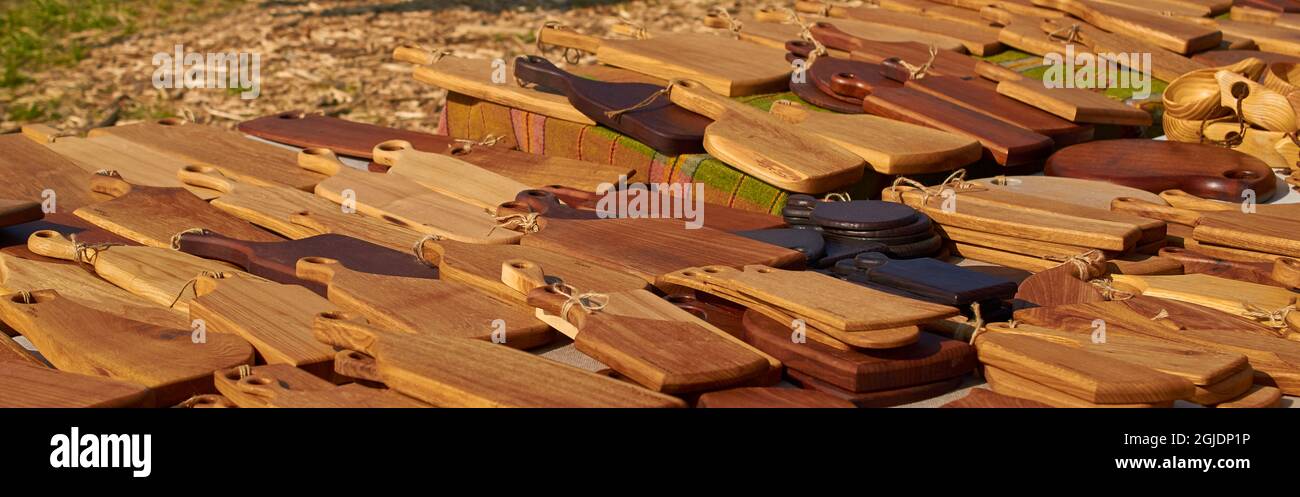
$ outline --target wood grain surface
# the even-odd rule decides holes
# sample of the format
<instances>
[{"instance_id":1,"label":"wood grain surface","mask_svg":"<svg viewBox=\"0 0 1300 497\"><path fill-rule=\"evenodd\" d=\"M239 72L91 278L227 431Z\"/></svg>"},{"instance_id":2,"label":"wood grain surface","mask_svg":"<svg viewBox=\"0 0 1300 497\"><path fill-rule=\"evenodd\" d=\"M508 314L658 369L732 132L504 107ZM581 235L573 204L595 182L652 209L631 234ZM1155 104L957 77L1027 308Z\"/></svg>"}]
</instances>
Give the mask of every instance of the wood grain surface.
<instances>
[{"instance_id":1,"label":"wood grain surface","mask_svg":"<svg viewBox=\"0 0 1300 497\"><path fill-rule=\"evenodd\" d=\"M12 362L0 362L0 407L9 408L114 408L149 407L154 405L154 394L143 385L109 378L79 374Z\"/></svg>"},{"instance_id":2,"label":"wood grain surface","mask_svg":"<svg viewBox=\"0 0 1300 497\"><path fill-rule=\"evenodd\" d=\"M1075 88L1047 88L1038 82L1026 79L1018 73L987 63L977 65L976 71L982 76L999 82L996 91L1000 94L1038 108L1072 122L1134 126L1149 126L1152 122L1151 114L1143 110L1091 91Z\"/></svg>"},{"instance_id":3,"label":"wood grain surface","mask_svg":"<svg viewBox=\"0 0 1300 497\"><path fill-rule=\"evenodd\" d=\"M771 387L747 387L706 393L698 399L696 407L701 408L855 408L854 404L830 395L811 390Z\"/></svg>"},{"instance_id":4,"label":"wood grain surface","mask_svg":"<svg viewBox=\"0 0 1300 497\"><path fill-rule=\"evenodd\" d=\"M277 241L281 238L212 206L182 188L167 188L133 185L119 178L97 175L91 180L94 190L115 197L110 200L77 209L74 214L104 229L147 246L171 249L174 236L183 232L196 229L211 230L253 241Z\"/></svg>"},{"instance_id":5,"label":"wood grain surface","mask_svg":"<svg viewBox=\"0 0 1300 497\"><path fill-rule=\"evenodd\" d=\"M318 313L336 311L336 307L324 298L300 286L281 284L255 277L237 274L198 277L194 285L194 297L189 308L189 317L193 320L202 320L209 331L239 336L252 345L265 363L297 366L325 378L329 376L334 351L314 340L311 331L312 322Z\"/></svg>"},{"instance_id":6,"label":"wood grain surface","mask_svg":"<svg viewBox=\"0 0 1300 497\"><path fill-rule=\"evenodd\" d=\"M9 293L49 289L57 291L64 299L88 308L119 316L129 316L133 319L168 328L184 328L190 325L185 313L156 304L142 297L134 295L99 278L94 274L74 264L39 261L0 252L0 290Z\"/></svg>"},{"instance_id":7,"label":"wood grain surface","mask_svg":"<svg viewBox=\"0 0 1300 497\"><path fill-rule=\"evenodd\" d=\"M146 147L113 135L101 135L93 138L70 136L49 137L48 141L42 141L46 147L69 159L90 175L103 170L115 171L127 181L144 186L171 187L185 187L201 199L209 200L218 194L206 188L183 185L176 177L176 171L187 165L187 161L160 154Z\"/></svg>"},{"instance_id":8,"label":"wood grain surface","mask_svg":"<svg viewBox=\"0 0 1300 497\"><path fill-rule=\"evenodd\" d=\"M1158 193L1163 190L1178 189L1203 197L1229 201L1240 201L1242 192L1248 189L1254 191L1258 199L1266 200L1274 194L1275 177L1268 166L1254 157L1231 150L1204 144L1148 140L1126 139L1122 140L1105 140L1077 145L1060 150L1047 160L1044 171L1047 175L1106 181Z\"/></svg>"},{"instance_id":9,"label":"wood grain surface","mask_svg":"<svg viewBox=\"0 0 1300 497\"><path fill-rule=\"evenodd\" d=\"M7 152L0 155L0 197L8 200L28 202L45 202L53 208L51 212L70 212L107 197L94 197L89 188L90 175L70 160L19 134L0 136L0 146Z\"/></svg>"},{"instance_id":10,"label":"wood grain surface","mask_svg":"<svg viewBox=\"0 0 1300 497\"><path fill-rule=\"evenodd\" d=\"M357 384L334 385L300 369L284 364L254 366L244 373L237 368L216 371L213 375L216 389L241 408L410 408L431 407L426 404L391 390L367 387Z\"/></svg>"},{"instance_id":11,"label":"wood grain surface","mask_svg":"<svg viewBox=\"0 0 1300 497\"><path fill-rule=\"evenodd\" d=\"M1100 28L1137 39L1147 40L1161 47L1179 54L1190 54L1218 46L1223 36L1218 30L1154 13L1086 0L1033 0L1034 5L1066 12Z\"/></svg>"}]
</instances>

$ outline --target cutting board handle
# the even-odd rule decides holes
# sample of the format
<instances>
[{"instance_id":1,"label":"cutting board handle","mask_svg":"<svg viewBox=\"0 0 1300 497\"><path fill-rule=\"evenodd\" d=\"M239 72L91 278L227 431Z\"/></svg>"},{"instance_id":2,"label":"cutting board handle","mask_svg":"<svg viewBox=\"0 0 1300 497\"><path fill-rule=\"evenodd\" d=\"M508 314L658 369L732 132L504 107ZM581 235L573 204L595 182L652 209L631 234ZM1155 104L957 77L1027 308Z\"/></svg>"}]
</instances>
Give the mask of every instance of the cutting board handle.
<instances>
[{"instance_id":1,"label":"cutting board handle","mask_svg":"<svg viewBox=\"0 0 1300 497\"><path fill-rule=\"evenodd\" d=\"M892 57L882 61L880 73L888 79L904 83L912 79L911 71L904 66L902 59L896 57Z\"/></svg>"},{"instance_id":2,"label":"cutting board handle","mask_svg":"<svg viewBox=\"0 0 1300 497\"><path fill-rule=\"evenodd\" d=\"M819 21L812 24L810 31L815 39L829 49L851 52L862 47L862 40L841 30L831 23L824 21Z\"/></svg>"},{"instance_id":3,"label":"cutting board handle","mask_svg":"<svg viewBox=\"0 0 1300 497\"><path fill-rule=\"evenodd\" d=\"M548 287L543 270L537 263L523 259L511 259L502 262L501 281L509 287L524 295L528 294L534 289Z\"/></svg>"},{"instance_id":4,"label":"cutting board handle","mask_svg":"<svg viewBox=\"0 0 1300 497\"><path fill-rule=\"evenodd\" d=\"M385 332L368 324L360 315L348 312L321 312L314 318L312 328L315 339L322 343L343 349L354 350L372 356L376 355L376 345Z\"/></svg>"},{"instance_id":5,"label":"cutting board handle","mask_svg":"<svg viewBox=\"0 0 1300 497\"><path fill-rule=\"evenodd\" d=\"M797 124L805 121L809 116L809 110L805 107L795 102L788 100L782 99L773 102L769 109L770 114L777 117L783 121L793 124Z\"/></svg>"},{"instance_id":6,"label":"cutting board handle","mask_svg":"<svg viewBox=\"0 0 1300 497\"><path fill-rule=\"evenodd\" d=\"M538 41L543 44L576 49L593 54L597 52L601 45L601 39L596 37L582 34L576 32L571 29L547 26L538 31Z\"/></svg>"},{"instance_id":7,"label":"cutting board handle","mask_svg":"<svg viewBox=\"0 0 1300 497\"><path fill-rule=\"evenodd\" d=\"M37 230L30 235L27 242L28 249L38 255L64 260L76 260L76 253L75 244L60 233L53 230Z\"/></svg>"},{"instance_id":8,"label":"cutting board handle","mask_svg":"<svg viewBox=\"0 0 1300 497\"><path fill-rule=\"evenodd\" d=\"M790 40L785 43L784 47L789 53L794 55L799 58L807 59L815 49L815 45L811 42L806 40Z\"/></svg>"},{"instance_id":9,"label":"cutting board handle","mask_svg":"<svg viewBox=\"0 0 1300 497\"><path fill-rule=\"evenodd\" d=\"M686 79L675 79L671 81L670 101L686 109L716 120L729 112L739 110L742 105L712 91L705 85L697 81Z\"/></svg>"},{"instance_id":10,"label":"cutting board handle","mask_svg":"<svg viewBox=\"0 0 1300 497\"><path fill-rule=\"evenodd\" d=\"M337 260L323 257L313 256L300 258L296 264L296 276L301 279L325 285L329 285L335 275L337 267L342 267Z\"/></svg>"},{"instance_id":11,"label":"cutting board handle","mask_svg":"<svg viewBox=\"0 0 1300 497\"><path fill-rule=\"evenodd\" d=\"M409 141L395 139L382 142L373 147L372 154L374 162L392 167L396 165L400 160L403 153L409 150L413 150L413 146Z\"/></svg>"},{"instance_id":12,"label":"cutting board handle","mask_svg":"<svg viewBox=\"0 0 1300 497\"><path fill-rule=\"evenodd\" d=\"M1295 289L1300 288L1300 259L1285 257L1281 257L1275 260L1271 274L1272 279L1290 289Z\"/></svg>"},{"instance_id":13,"label":"cutting board handle","mask_svg":"<svg viewBox=\"0 0 1300 497\"><path fill-rule=\"evenodd\" d=\"M1167 206L1163 206L1135 198L1129 197L1119 197L1112 200L1111 211L1134 214L1143 217L1194 227L1198 224L1202 214L1196 211Z\"/></svg>"},{"instance_id":14,"label":"cutting board handle","mask_svg":"<svg viewBox=\"0 0 1300 497\"><path fill-rule=\"evenodd\" d=\"M91 191L104 194L116 198L128 194L134 186L118 176L111 176L103 174L94 174L90 181L90 187Z\"/></svg>"},{"instance_id":15,"label":"cutting board handle","mask_svg":"<svg viewBox=\"0 0 1300 497\"><path fill-rule=\"evenodd\" d=\"M338 174L344 166L333 151L327 148L317 147L309 147L300 151L297 157L297 162L300 167L307 170L330 176Z\"/></svg>"},{"instance_id":16,"label":"cutting board handle","mask_svg":"<svg viewBox=\"0 0 1300 497\"><path fill-rule=\"evenodd\" d=\"M1162 191L1159 196L1167 202L1171 206L1176 208L1200 211L1227 211L1239 209L1239 204L1218 201L1197 197L1181 190L1174 189Z\"/></svg>"},{"instance_id":17,"label":"cutting board handle","mask_svg":"<svg viewBox=\"0 0 1300 497\"><path fill-rule=\"evenodd\" d=\"M519 80L540 86L557 90L570 94L575 93L571 83L573 75L559 68L546 58L531 55L516 57L514 64L514 74Z\"/></svg>"},{"instance_id":18,"label":"cutting board handle","mask_svg":"<svg viewBox=\"0 0 1300 497\"><path fill-rule=\"evenodd\" d=\"M379 375L376 362L374 358L357 351L344 349L337 352L334 358L334 371L339 374L348 377L377 382L383 382L382 377Z\"/></svg>"},{"instance_id":19,"label":"cutting board handle","mask_svg":"<svg viewBox=\"0 0 1300 497\"><path fill-rule=\"evenodd\" d=\"M252 258L255 254L252 246L260 243L231 238L214 232L208 231L203 233L184 233L180 236L179 245L182 252L205 258L223 261L245 268L250 266Z\"/></svg>"},{"instance_id":20,"label":"cutting board handle","mask_svg":"<svg viewBox=\"0 0 1300 497\"><path fill-rule=\"evenodd\" d=\"M234 188L234 183L217 169L212 167L192 165L188 165L181 168L177 171L177 179L186 185L210 189L226 194L230 193Z\"/></svg>"},{"instance_id":21,"label":"cutting board handle","mask_svg":"<svg viewBox=\"0 0 1300 497\"><path fill-rule=\"evenodd\" d=\"M872 93L873 87L866 81L851 73L841 73L833 74L831 80L831 91L837 95L844 97L855 99L864 99Z\"/></svg>"},{"instance_id":22,"label":"cutting board handle","mask_svg":"<svg viewBox=\"0 0 1300 497\"><path fill-rule=\"evenodd\" d=\"M399 46L393 50L393 59L400 62L404 62L419 65L431 65L435 62L436 56L431 52L417 47L407 46Z\"/></svg>"},{"instance_id":23,"label":"cutting board handle","mask_svg":"<svg viewBox=\"0 0 1300 497\"><path fill-rule=\"evenodd\" d=\"M980 61L975 64L975 73L984 78L994 81L1018 81L1024 78L1020 73L997 64L983 61Z\"/></svg>"}]
</instances>

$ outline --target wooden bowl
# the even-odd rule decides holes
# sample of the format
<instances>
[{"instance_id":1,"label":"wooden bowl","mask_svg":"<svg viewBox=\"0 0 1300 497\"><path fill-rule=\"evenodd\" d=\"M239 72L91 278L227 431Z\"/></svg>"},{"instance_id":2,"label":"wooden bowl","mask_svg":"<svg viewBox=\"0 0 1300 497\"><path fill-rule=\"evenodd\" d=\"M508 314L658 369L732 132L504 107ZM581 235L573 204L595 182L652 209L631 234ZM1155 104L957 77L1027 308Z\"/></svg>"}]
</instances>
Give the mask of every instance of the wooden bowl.
<instances>
[{"instance_id":1,"label":"wooden bowl","mask_svg":"<svg viewBox=\"0 0 1300 497\"><path fill-rule=\"evenodd\" d=\"M1264 86L1285 96L1291 104L1292 108L1300 111L1300 87L1296 86L1300 83L1300 64L1285 62L1276 62L1269 65L1263 75L1262 81Z\"/></svg>"},{"instance_id":2,"label":"wooden bowl","mask_svg":"<svg viewBox=\"0 0 1300 497\"><path fill-rule=\"evenodd\" d=\"M1239 74L1226 70L1219 70L1214 74L1220 88L1220 106L1236 109L1238 99L1233 93L1238 89L1243 89L1249 93L1240 99L1241 117L1250 124L1270 131L1289 132L1297 130L1297 117L1295 111L1287 97Z\"/></svg>"},{"instance_id":3,"label":"wooden bowl","mask_svg":"<svg viewBox=\"0 0 1300 497\"><path fill-rule=\"evenodd\" d=\"M1262 60L1254 58L1248 58L1228 66L1203 69L1189 72L1172 81L1161 96L1165 109L1165 115L1184 120L1205 120L1223 116L1233 111L1221 107L1221 90L1219 82L1214 75L1219 71L1226 70L1252 80L1260 76L1268 66Z\"/></svg>"}]
</instances>

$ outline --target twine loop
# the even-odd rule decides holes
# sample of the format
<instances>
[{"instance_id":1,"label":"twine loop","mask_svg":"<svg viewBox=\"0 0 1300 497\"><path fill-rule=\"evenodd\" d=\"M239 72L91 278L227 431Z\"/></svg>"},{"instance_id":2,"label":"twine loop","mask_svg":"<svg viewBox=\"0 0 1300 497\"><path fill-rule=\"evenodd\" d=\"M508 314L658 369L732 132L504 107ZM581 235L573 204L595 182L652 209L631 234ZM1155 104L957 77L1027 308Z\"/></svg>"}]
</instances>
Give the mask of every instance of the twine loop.
<instances>
[{"instance_id":1,"label":"twine loop","mask_svg":"<svg viewBox=\"0 0 1300 497\"><path fill-rule=\"evenodd\" d=\"M518 213L495 217L495 220L498 224L489 231L489 235L498 228L508 229L525 233L535 233L540 231L539 219L541 214L537 212L530 212L526 213Z\"/></svg>"},{"instance_id":2,"label":"twine loop","mask_svg":"<svg viewBox=\"0 0 1300 497\"><path fill-rule=\"evenodd\" d=\"M799 34L800 38L813 44L814 48L809 54L806 61L805 68L811 67L816 61L819 56L827 55L829 53L827 47L814 36L811 30L811 24L808 23L792 9L789 9L789 20L800 26L801 30Z\"/></svg>"},{"instance_id":3,"label":"twine loop","mask_svg":"<svg viewBox=\"0 0 1300 497\"><path fill-rule=\"evenodd\" d=\"M1237 104L1238 110L1236 116L1225 116L1201 121L1198 132L1199 138L1197 142L1220 146L1225 148L1232 149L1240 145L1244 142L1244 136L1247 126L1240 111L1240 101L1239 99ZM1235 118L1239 128L1237 132L1228 135L1222 140L1211 139L1205 135L1205 130L1208 124L1224 121ZM1289 132L1287 136L1291 136Z\"/></svg>"},{"instance_id":4,"label":"twine loop","mask_svg":"<svg viewBox=\"0 0 1300 497\"><path fill-rule=\"evenodd\" d=\"M1049 39L1060 40L1069 43L1079 43L1078 35L1082 27L1080 23L1073 23L1072 25L1058 29L1047 34ZM1066 36L1062 38L1061 33L1065 32Z\"/></svg>"},{"instance_id":5,"label":"twine loop","mask_svg":"<svg viewBox=\"0 0 1300 497\"><path fill-rule=\"evenodd\" d=\"M1107 300L1116 301L1123 301L1131 299L1135 296L1133 293L1116 288L1113 284L1113 281L1108 278L1098 278L1087 281L1092 285L1098 289Z\"/></svg>"},{"instance_id":6,"label":"twine loop","mask_svg":"<svg viewBox=\"0 0 1300 497\"><path fill-rule=\"evenodd\" d=\"M938 52L938 48L932 44L928 48L929 56L926 62L919 66L911 64L901 58L897 59L899 64L909 71L909 79L919 80L924 78L928 73L936 59Z\"/></svg>"},{"instance_id":7,"label":"twine loop","mask_svg":"<svg viewBox=\"0 0 1300 497\"><path fill-rule=\"evenodd\" d=\"M440 241L444 239L443 236L435 234L428 234L416 241L412 249L414 255L418 261L427 266L434 267L436 266L424 256L423 248L426 242L431 241Z\"/></svg>"},{"instance_id":8,"label":"twine loop","mask_svg":"<svg viewBox=\"0 0 1300 497\"><path fill-rule=\"evenodd\" d=\"M1058 261L1062 263L1061 265L1072 264L1075 268L1080 280L1087 281L1091 278L1093 266L1104 260L1104 253L1096 248L1085 252L1069 256L1063 258L1050 256L1046 257L1049 260Z\"/></svg>"},{"instance_id":9,"label":"twine loop","mask_svg":"<svg viewBox=\"0 0 1300 497\"><path fill-rule=\"evenodd\" d=\"M726 8L719 5L709 8L708 15L714 16L727 23L727 28L736 39L740 39L740 34L744 24L731 16Z\"/></svg>"},{"instance_id":10,"label":"twine loop","mask_svg":"<svg viewBox=\"0 0 1300 497\"><path fill-rule=\"evenodd\" d=\"M93 174L97 175L109 177L122 178L121 174L118 171L109 169L99 169Z\"/></svg>"},{"instance_id":11,"label":"twine loop","mask_svg":"<svg viewBox=\"0 0 1300 497\"><path fill-rule=\"evenodd\" d=\"M897 177L891 185L889 190L893 190L902 185L910 186L922 192L922 198L921 205L928 206L929 201L932 197L937 196L942 197L944 190L952 190L954 194L964 191L971 190L978 188L977 184L965 181L966 169L958 169L950 174L944 181L937 185L933 186L926 186L918 181L902 176Z\"/></svg>"},{"instance_id":12,"label":"twine loop","mask_svg":"<svg viewBox=\"0 0 1300 497\"><path fill-rule=\"evenodd\" d=\"M572 31L568 25L556 20L546 20L539 26L534 35L536 47L540 55L546 55L548 45L542 41L542 32L547 29L564 30ZM562 58L566 63L573 64L579 64L581 57L580 51L571 47L563 47Z\"/></svg>"},{"instance_id":13,"label":"twine loop","mask_svg":"<svg viewBox=\"0 0 1300 497\"><path fill-rule=\"evenodd\" d=\"M465 155L470 153L476 147L492 147L499 143L505 137L493 134L488 134L479 140L456 139L453 144L449 144L449 152L453 155Z\"/></svg>"},{"instance_id":14,"label":"twine loop","mask_svg":"<svg viewBox=\"0 0 1300 497\"><path fill-rule=\"evenodd\" d=\"M1158 313L1150 318L1151 321L1157 321L1162 319L1166 319L1169 317L1169 313L1166 308L1162 308Z\"/></svg>"},{"instance_id":15,"label":"twine loop","mask_svg":"<svg viewBox=\"0 0 1300 497\"><path fill-rule=\"evenodd\" d=\"M617 121L623 114L642 109L650 105L661 96L669 96L672 88L674 87L674 83L670 81L667 86L651 94L641 101L626 108L608 111L605 112L606 117Z\"/></svg>"},{"instance_id":16,"label":"twine loop","mask_svg":"<svg viewBox=\"0 0 1300 497\"><path fill-rule=\"evenodd\" d=\"M1276 310L1269 310L1252 303L1246 302L1241 302L1245 310L1242 315L1247 318L1251 319L1279 331L1287 329L1288 325L1286 321L1287 316L1292 312L1296 310L1295 305L1295 299L1293 298L1290 303Z\"/></svg>"},{"instance_id":17,"label":"twine loop","mask_svg":"<svg viewBox=\"0 0 1300 497\"><path fill-rule=\"evenodd\" d=\"M30 291L22 290L18 292L18 293L24 304L30 304L34 303L34 299Z\"/></svg>"},{"instance_id":18,"label":"twine loop","mask_svg":"<svg viewBox=\"0 0 1300 497\"><path fill-rule=\"evenodd\" d=\"M974 325L973 323L974 330L971 335L969 343L974 346L974 341L977 336L980 335L985 328L985 324L981 312L979 302L975 302L970 305L974 320Z\"/></svg>"},{"instance_id":19,"label":"twine loop","mask_svg":"<svg viewBox=\"0 0 1300 497\"><path fill-rule=\"evenodd\" d=\"M637 40L645 40L650 38L649 33L644 24L625 18L619 18L618 24L627 26L632 29L632 37Z\"/></svg>"},{"instance_id":20,"label":"twine loop","mask_svg":"<svg viewBox=\"0 0 1300 497\"><path fill-rule=\"evenodd\" d=\"M180 244L182 236L188 234L195 234L204 235L209 233L206 229L200 228L190 228L174 234L170 241L170 245L171 249L179 251L180 249Z\"/></svg>"},{"instance_id":21,"label":"twine loop","mask_svg":"<svg viewBox=\"0 0 1300 497\"><path fill-rule=\"evenodd\" d=\"M93 271L94 263L97 258L99 252L107 250L113 246L118 246L123 244L109 242L91 243L78 242L74 233L69 237L73 245L74 257L74 261L84 268Z\"/></svg>"},{"instance_id":22,"label":"twine loop","mask_svg":"<svg viewBox=\"0 0 1300 497\"><path fill-rule=\"evenodd\" d=\"M575 288L561 281L557 281L549 287L556 293L565 297L566 301L562 306L560 314L564 319L568 320L569 311L576 305L588 313L593 313L598 312L605 308L609 302L609 296L605 294L590 292L578 293Z\"/></svg>"},{"instance_id":23,"label":"twine loop","mask_svg":"<svg viewBox=\"0 0 1300 497\"><path fill-rule=\"evenodd\" d=\"M847 192L833 192L825 194L822 200L826 201L847 202L852 201L851 195Z\"/></svg>"},{"instance_id":24,"label":"twine loop","mask_svg":"<svg viewBox=\"0 0 1300 497\"><path fill-rule=\"evenodd\" d=\"M240 379L247 377L252 375L251 366L246 364L238 366L237 371Z\"/></svg>"},{"instance_id":25,"label":"twine loop","mask_svg":"<svg viewBox=\"0 0 1300 497\"><path fill-rule=\"evenodd\" d=\"M187 281L178 292L176 296L168 307L169 309L174 307L179 301L187 289L194 289L194 294L197 298L197 291L195 287L199 278L204 277L210 277L216 279L223 279L229 277L229 273L205 270L201 270L199 274Z\"/></svg>"}]
</instances>

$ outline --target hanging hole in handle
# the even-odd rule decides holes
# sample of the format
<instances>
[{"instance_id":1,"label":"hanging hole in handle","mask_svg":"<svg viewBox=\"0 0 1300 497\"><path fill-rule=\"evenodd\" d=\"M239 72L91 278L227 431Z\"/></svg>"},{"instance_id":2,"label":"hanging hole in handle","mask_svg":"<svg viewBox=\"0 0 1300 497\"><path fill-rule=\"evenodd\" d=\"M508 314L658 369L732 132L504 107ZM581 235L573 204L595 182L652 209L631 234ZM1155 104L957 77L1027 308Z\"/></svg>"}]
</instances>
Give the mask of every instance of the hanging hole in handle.
<instances>
[{"instance_id":1,"label":"hanging hole in handle","mask_svg":"<svg viewBox=\"0 0 1300 497\"><path fill-rule=\"evenodd\" d=\"M332 154L332 150L322 147L310 147L302 149L302 153L307 155L318 156L327 156Z\"/></svg>"},{"instance_id":2,"label":"hanging hole in handle","mask_svg":"<svg viewBox=\"0 0 1300 497\"><path fill-rule=\"evenodd\" d=\"M515 261L510 263L510 267L517 269L525 269L533 267L532 263L524 261Z\"/></svg>"},{"instance_id":3,"label":"hanging hole in handle","mask_svg":"<svg viewBox=\"0 0 1300 497\"><path fill-rule=\"evenodd\" d=\"M664 298L669 302L675 304L693 303L697 301L696 298L690 295L684 295L681 294L677 295L671 295Z\"/></svg>"},{"instance_id":4,"label":"hanging hole in handle","mask_svg":"<svg viewBox=\"0 0 1300 497\"><path fill-rule=\"evenodd\" d=\"M40 230L33 233L32 236L39 238L46 239L51 239L56 238L61 236L59 233L52 230Z\"/></svg>"},{"instance_id":5,"label":"hanging hole in handle","mask_svg":"<svg viewBox=\"0 0 1300 497\"><path fill-rule=\"evenodd\" d=\"M1230 88L1230 92L1233 97L1238 100L1243 99L1250 95L1250 88L1246 83L1238 81L1232 84Z\"/></svg>"},{"instance_id":6,"label":"hanging hole in handle","mask_svg":"<svg viewBox=\"0 0 1300 497\"><path fill-rule=\"evenodd\" d=\"M407 147L402 144L395 142L390 141L388 142L384 142L378 145L378 148L382 151L393 152L406 150Z\"/></svg>"},{"instance_id":7,"label":"hanging hole in handle","mask_svg":"<svg viewBox=\"0 0 1300 497\"><path fill-rule=\"evenodd\" d=\"M29 292L21 292L11 296L10 300L15 303L19 304L28 305L42 303L54 300L53 296L47 293Z\"/></svg>"},{"instance_id":8,"label":"hanging hole in handle","mask_svg":"<svg viewBox=\"0 0 1300 497\"><path fill-rule=\"evenodd\" d=\"M716 274L720 272L720 270L716 268L708 267L704 268L703 269L704 272L710 274Z\"/></svg>"},{"instance_id":9,"label":"hanging hole in handle","mask_svg":"<svg viewBox=\"0 0 1300 497\"><path fill-rule=\"evenodd\" d=\"M856 80L857 78L856 74L851 72L840 72L835 75L836 77L847 80Z\"/></svg>"},{"instance_id":10,"label":"hanging hole in handle","mask_svg":"<svg viewBox=\"0 0 1300 497\"><path fill-rule=\"evenodd\" d=\"M319 256L307 256L301 258L300 261L305 261L309 263L314 264L327 265L336 262L332 259Z\"/></svg>"},{"instance_id":11,"label":"hanging hole in handle","mask_svg":"<svg viewBox=\"0 0 1300 497\"><path fill-rule=\"evenodd\" d=\"M812 24L812 27L817 28L828 28L833 26L829 23L824 21L817 21Z\"/></svg>"},{"instance_id":12,"label":"hanging hole in handle","mask_svg":"<svg viewBox=\"0 0 1300 497\"><path fill-rule=\"evenodd\" d=\"M693 271L683 271L680 275L687 277L693 277L697 275L697 273Z\"/></svg>"},{"instance_id":13,"label":"hanging hole in handle","mask_svg":"<svg viewBox=\"0 0 1300 497\"><path fill-rule=\"evenodd\" d=\"M345 311L325 311L317 314L316 317L319 319L323 319L335 321L343 321L352 319L353 315Z\"/></svg>"},{"instance_id":14,"label":"hanging hole in handle","mask_svg":"<svg viewBox=\"0 0 1300 497\"><path fill-rule=\"evenodd\" d=\"M772 269L768 268L760 268L755 271L761 274L765 274L773 272L772 271Z\"/></svg>"},{"instance_id":15,"label":"hanging hole in handle","mask_svg":"<svg viewBox=\"0 0 1300 497\"><path fill-rule=\"evenodd\" d=\"M278 119L302 119L305 117L303 113L299 112L284 112L277 115Z\"/></svg>"},{"instance_id":16,"label":"hanging hole in handle","mask_svg":"<svg viewBox=\"0 0 1300 497\"><path fill-rule=\"evenodd\" d=\"M259 376L248 376L238 380L242 383L258 386L264 386L272 384L273 382L271 379Z\"/></svg>"},{"instance_id":17,"label":"hanging hole in handle","mask_svg":"<svg viewBox=\"0 0 1300 497\"><path fill-rule=\"evenodd\" d=\"M1255 179L1259 177L1255 172L1248 170L1230 170L1223 173L1223 176L1230 179L1244 180Z\"/></svg>"},{"instance_id":18,"label":"hanging hole in handle","mask_svg":"<svg viewBox=\"0 0 1300 497\"><path fill-rule=\"evenodd\" d=\"M364 361L368 359L365 355L357 351L350 351L345 355L349 359L359 361Z\"/></svg>"},{"instance_id":19,"label":"hanging hole in handle","mask_svg":"<svg viewBox=\"0 0 1300 497\"><path fill-rule=\"evenodd\" d=\"M224 373L224 377L232 381L238 381L242 379L242 377L239 371L239 367L225 371Z\"/></svg>"}]
</instances>

